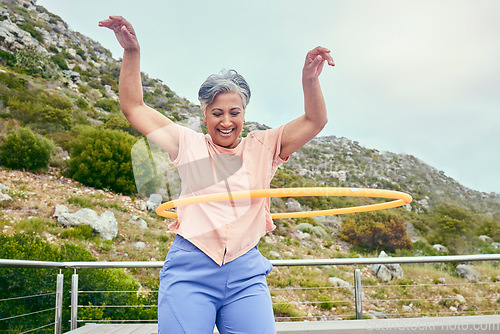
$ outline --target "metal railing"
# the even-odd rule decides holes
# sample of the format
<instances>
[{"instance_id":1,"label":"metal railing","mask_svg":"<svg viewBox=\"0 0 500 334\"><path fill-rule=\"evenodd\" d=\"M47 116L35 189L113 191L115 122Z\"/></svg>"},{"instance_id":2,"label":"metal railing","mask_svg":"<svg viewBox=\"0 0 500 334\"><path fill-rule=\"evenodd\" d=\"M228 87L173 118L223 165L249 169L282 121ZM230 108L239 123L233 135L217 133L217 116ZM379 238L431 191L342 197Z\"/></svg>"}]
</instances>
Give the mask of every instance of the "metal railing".
<instances>
[{"instance_id":1,"label":"metal railing","mask_svg":"<svg viewBox=\"0 0 500 334\"><path fill-rule=\"evenodd\" d=\"M327 259L270 260L274 267L311 266L354 265L389 264L443 263L458 262L491 261L500 261L500 254L482 254L476 255L432 256L410 257L353 258ZM78 308L83 306L78 304L78 293L91 293L91 291L78 291L78 277L77 270L87 268L162 268L164 263L160 261L142 262L144 261L126 262L55 262L0 259L0 267L16 267L73 269L71 293L71 317L70 322L72 330L77 328L78 320ZM63 273L58 273L56 281L56 292L50 294L55 296L55 308L47 309L39 312L54 311L55 322L41 327L46 327L54 325L54 334L60 334L62 329L63 289ZM361 274L360 269L355 269L354 276L354 293L355 319L363 319L363 300L370 301L363 297ZM23 314L1 319L0 321L7 321L12 318L26 316L30 314ZM341 302L337 300L321 301L315 303ZM22 296L8 299L30 298L34 296ZM40 329L36 328L22 333L26 333ZM145 305L149 307L156 307L156 305ZM128 307L126 306L112 306L116 307ZM365 289L371 287L367 285ZM331 289L336 287L326 287Z\"/></svg>"}]
</instances>

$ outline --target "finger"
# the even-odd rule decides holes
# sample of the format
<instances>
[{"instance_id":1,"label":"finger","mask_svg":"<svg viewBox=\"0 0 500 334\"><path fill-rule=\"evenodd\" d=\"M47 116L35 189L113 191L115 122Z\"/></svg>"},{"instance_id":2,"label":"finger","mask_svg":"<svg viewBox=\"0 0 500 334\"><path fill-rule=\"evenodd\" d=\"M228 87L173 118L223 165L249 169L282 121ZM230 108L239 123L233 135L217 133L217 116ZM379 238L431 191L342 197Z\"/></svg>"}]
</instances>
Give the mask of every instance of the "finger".
<instances>
[{"instance_id":1,"label":"finger","mask_svg":"<svg viewBox=\"0 0 500 334\"><path fill-rule=\"evenodd\" d=\"M311 57L311 58L315 56L317 55L315 54L320 54L323 58L323 59L327 61L327 63L331 66L335 66L334 60L330 54L331 50L328 49L324 47L319 46L314 49L310 51Z\"/></svg>"},{"instance_id":2,"label":"finger","mask_svg":"<svg viewBox=\"0 0 500 334\"><path fill-rule=\"evenodd\" d=\"M320 46L317 47L310 51L309 52L308 54L315 54L330 53L330 50L324 47Z\"/></svg>"},{"instance_id":3,"label":"finger","mask_svg":"<svg viewBox=\"0 0 500 334\"><path fill-rule=\"evenodd\" d=\"M329 53L325 53L324 56L324 57L329 65L331 66L335 66L335 65L334 61L332 57Z\"/></svg>"},{"instance_id":4,"label":"finger","mask_svg":"<svg viewBox=\"0 0 500 334\"><path fill-rule=\"evenodd\" d=\"M322 55L318 55L314 60L314 66L316 66L316 71L317 73L321 73L322 67L323 69L325 59L324 58Z\"/></svg>"},{"instance_id":5,"label":"finger","mask_svg":"<svg viewBox=\"0 0 500 334\"><path fill-rule=\"evenodd\" d=\"M99 26L104 27L111 29L116 33L120 31L122 27L122 26L126 26L128 31L133 34L135 34L135 32L132 26L126 19L121 16L109 16L109 18L105 20L103 20L99 22Z\"/></svg>"},{"instance_id":6,"label":"finger","mask_svg":"<svg viewBox=\"0 0 500 334\"><path fill-rule=\"evenodd\" d=\"M313 49L319 53L330 53L330 50L324 47L320 46L316 47L315 49Z\"/></svg>"}]
</instances>

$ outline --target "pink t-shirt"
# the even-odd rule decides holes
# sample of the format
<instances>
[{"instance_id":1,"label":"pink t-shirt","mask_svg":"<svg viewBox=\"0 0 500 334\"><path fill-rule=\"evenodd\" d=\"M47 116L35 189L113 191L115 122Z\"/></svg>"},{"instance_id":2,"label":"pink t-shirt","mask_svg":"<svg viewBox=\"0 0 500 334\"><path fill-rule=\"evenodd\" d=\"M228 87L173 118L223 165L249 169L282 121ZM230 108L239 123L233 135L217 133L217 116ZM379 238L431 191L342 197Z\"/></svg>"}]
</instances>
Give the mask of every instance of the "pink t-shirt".
<instances>
[{"instance_id":1,"label":"pink t-shirt","mask_svg":"<svg viewBox=\"0 0 500 334\"><path fill-rule=\"evenodd\" d=\"M181 198L208 194L268 188L277 168L284 160L279 157L281 144L281 138L284 126L274 129L250 132L234 149L227 149L214 144L210 135L204 135L179 125L179 152L173 163L178 169L182 183ZM227 263L239 257L254 247L262 236L275 228L271 218L269 198L256 198L203 203L177 207L178 220L169 226L171 230L187 239L220 265Z\"/></svg>"}]
</instances>

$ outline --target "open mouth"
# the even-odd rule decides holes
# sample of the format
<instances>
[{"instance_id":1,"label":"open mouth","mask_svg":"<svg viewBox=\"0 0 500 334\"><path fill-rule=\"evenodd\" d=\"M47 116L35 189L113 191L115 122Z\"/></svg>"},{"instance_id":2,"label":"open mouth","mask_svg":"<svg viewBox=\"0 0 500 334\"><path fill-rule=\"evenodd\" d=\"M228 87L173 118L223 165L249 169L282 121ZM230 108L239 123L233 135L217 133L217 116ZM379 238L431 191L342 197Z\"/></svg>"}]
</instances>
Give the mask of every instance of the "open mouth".
<instances>
[{"instance_id":1,"label":"open mouth","mask_svg":"<svg viewBox=\"0 0 500 334\"><path fill-rule=\"evenodd\" d=\"M232 136L230 135L234 132L234 128L232 129L223 130L221 129L217 129L217 130L223 137L227 137Z\"/></svg>"}]
</instances>

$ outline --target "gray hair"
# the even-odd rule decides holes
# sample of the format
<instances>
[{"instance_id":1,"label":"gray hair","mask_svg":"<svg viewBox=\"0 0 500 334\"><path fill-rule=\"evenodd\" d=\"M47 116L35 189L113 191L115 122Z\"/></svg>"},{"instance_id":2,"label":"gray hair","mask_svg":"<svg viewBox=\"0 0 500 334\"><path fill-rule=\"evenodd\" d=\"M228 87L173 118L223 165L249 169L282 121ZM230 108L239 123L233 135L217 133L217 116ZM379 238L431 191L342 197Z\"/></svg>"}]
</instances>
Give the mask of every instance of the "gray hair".
<instances>
[{"instance_id":1,"label":"gray hair","mask_svg":"<svg viewBox=\"0 0 500 334\"><path fill-rule=\"evenodd\" d=\"M205 112L207 106L213 102L217 94L225 92L235 92L240 94L243 104L244 110L248 104L251 95L249 85L243 77L234 70L224 70L219 74L213 74L209 76L201 86L198 93L198 99L199 99L202 111Z\"/></svg>"}]
</instances>

